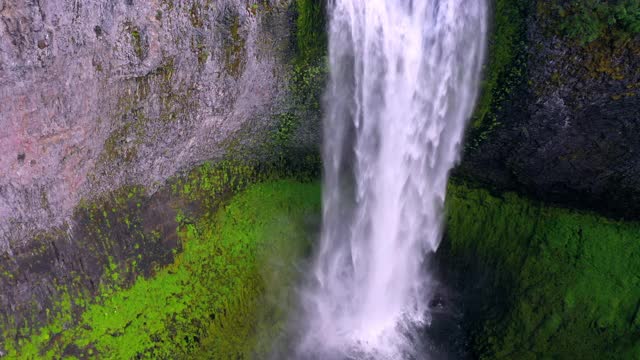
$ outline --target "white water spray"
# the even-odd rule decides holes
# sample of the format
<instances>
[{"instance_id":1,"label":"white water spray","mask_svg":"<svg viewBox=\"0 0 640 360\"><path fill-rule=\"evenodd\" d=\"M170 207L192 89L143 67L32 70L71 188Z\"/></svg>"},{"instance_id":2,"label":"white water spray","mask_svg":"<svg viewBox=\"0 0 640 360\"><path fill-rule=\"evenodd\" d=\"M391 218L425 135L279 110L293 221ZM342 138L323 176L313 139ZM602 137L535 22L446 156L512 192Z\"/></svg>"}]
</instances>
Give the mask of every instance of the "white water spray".
<instances>
[{"instance_id":1,"label":"white water spray","mask_svg":"<svg viewBox=\"0 0 640 360\"><path fill-rule=\"evenodd\" d=\"M443 209L449 172L458 159L465 125L472 112L477 95L485 44L487 7L486 0L333 0L330 6L330 82L328 90L324 137L324 161L325 165L323 227L320 247L312 270L315 282L303 291L306 329L298 353L317 357L397 359L421 357L410 352L411 343L405 329L428 324L429 276L424 270L425 255L436 250L441 240Z\"/></svg>"}]
</instances>

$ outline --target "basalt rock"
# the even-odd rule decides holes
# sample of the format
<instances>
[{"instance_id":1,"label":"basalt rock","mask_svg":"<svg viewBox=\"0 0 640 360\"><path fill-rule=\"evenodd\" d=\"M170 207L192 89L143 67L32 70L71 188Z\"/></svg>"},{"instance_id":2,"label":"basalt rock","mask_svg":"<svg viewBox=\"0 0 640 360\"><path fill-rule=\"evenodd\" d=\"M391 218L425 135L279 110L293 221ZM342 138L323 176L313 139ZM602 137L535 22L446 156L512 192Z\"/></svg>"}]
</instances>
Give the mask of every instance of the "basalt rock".
<instances>
[{"instance_id":1,"label":"basalt rock","mask_svg":"<svg viewBox=\"0 0 640 360\"><path fill-rule=\"evenodd\" d=\"M526 6L522 29L510 41L521 43L520 52L509 65L512 69L498 80L501 96L493 101L490 111L494 120L492 126L486 126L484 131L470 131L469 145L457 174L501 190L516 190L536 198L568 206L589 208L613 216L637 218L640 210L640 140L636 135L640 128L640 37L636 35L623 39L607 34L590 43L583 44L554 30L555 24L545 9L545 1L540 6Z\"/></svg>"}]
</instances>

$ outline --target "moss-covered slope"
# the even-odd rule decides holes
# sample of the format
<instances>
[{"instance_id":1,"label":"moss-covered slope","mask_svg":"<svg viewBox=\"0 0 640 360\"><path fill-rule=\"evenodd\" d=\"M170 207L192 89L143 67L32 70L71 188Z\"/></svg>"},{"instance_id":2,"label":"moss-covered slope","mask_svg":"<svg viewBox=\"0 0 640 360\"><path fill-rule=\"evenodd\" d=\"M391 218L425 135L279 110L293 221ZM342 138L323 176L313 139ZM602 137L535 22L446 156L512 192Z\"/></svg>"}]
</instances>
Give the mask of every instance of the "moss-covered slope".
<instances>
[{"instance_id":1,"label":"moss-covered slope","mask_svg":"<svg viewBox=\"0 0 640 360\"><path fill-rule=\"evenodd\" d=\"M158 269L152 278L139 277L130 288L104 287L97 298L73 299L74 304L82 303L83 311L79 317L70 309L71 299L63 300L50 324L30 337L8 345L8 358L54 358L62 356L86 358L255 358L270 351L283 335L287 311L295 301L291 288L296 276L293 265L307 253L317 226L320 209L320 184L287 180L262 182L249 188L225 203L207 201L207 192L216 193L221 182L228 184L238 174L226 178L206 166L188 180L176 183L175 190L185 197L204 197L199 209L206 215L195 218L187 211L177 216L178 232L182 249L171 265ZM476 353L486 359L525 359L554 358L606 359L637 358L640 354L640 224L617 222L590 214L546 206L509 194L498 196L460 184L453 184L449 189L447 238L439 255L447 259L447 269L465 273L462 283L454 284L467 294L467 307ZM252 178L244 169L240 178Z\"/></svg>"},{"instance_id":2,"label":"moss-covered slope","mask_svg":"<svg viewBox=\"0 0 640 360\"><path fill-rule=\"evenodd\" d=\"M320 210L320 189L318 184L283 180L266 182L252 186L217 211L192 220L180 214L178 231L184 251L177 255L173 264L161 269L151 278L139 277L131 288L104 288L98 297L93 299L66 299L59 303L59 313L51 323L31 337L5 345L8 359L65 358L91 358L114 359L151 358L157 359L190 358L222 359L251 358L257 353L266 353L284 327L285 311L294 300L289 287L294 279L293 265L307 250L311 240L310 235ZM84 311L78 321L74 320L70 301L84 303ZM214 188L216 181L211 179L209 188Z\"/></svg>"},{"instance_id":3,"label":"moss-covered slope","mask_svg":"<svg viewBox=\"0 0 640 360\"><path fill-rule=\"evenodd\" d=\"M498 196L462 185L452 185L450 189L448 204L448 236L441 255L449 257L451 265L466 273L462 286L473 303L467 305L475 313L470 315L477 321L474 333L476 349L484 359L640 359L640 224L618 222L590 214L546 206L509 194Z\"/></svg>"}]
</instances>

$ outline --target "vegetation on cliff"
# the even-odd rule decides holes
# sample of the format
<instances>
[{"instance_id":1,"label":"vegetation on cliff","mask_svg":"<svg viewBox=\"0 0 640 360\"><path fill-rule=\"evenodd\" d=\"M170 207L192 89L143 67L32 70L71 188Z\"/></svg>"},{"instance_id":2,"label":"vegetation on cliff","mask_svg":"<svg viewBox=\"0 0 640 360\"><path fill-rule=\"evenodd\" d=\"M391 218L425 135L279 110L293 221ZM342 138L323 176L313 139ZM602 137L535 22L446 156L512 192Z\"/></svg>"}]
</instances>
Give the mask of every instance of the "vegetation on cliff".
<instances>
[{"instance_id":1,"label":"vegetation on cliff","mask_svg":"<svg viewBox=\"0 0 640 360\"><path fill-rule=\"evenodd\" d=\"M563 34L577 40L582 44L590 43L604 36L612 36L618 39L625 40L640 33L640 2L636 0L609 1L603 0L590 0L570 1L538 1L538 6L543 12L545 8L552 10L551 14L556 22L557 30Z\"/></svg>"},{"instance_id":2,"label":"vegetation on cliff","mask_svg":"<svg viewBox=\"0 0 640 360\"><path fill-rule=\"evenodd\" d=\"M180 248L168 257L170 266L158 266L149 274L138 273L135 267L144 261L144 252L163 234L145 233L136 212L145 190L134 187L103 207L86 205L90 234L106 246L113 240L104 228L121 228L139 235L131 249L132 261L121 265L110 258L96 297L80 293L64 294L53 309L43 309L50 324L40 329L16 328L2 348L10 358L247 358L268 352L284 331L284 318L294 301L290 286L297 276L293 265L308 253L320 208L319 183L272 179L263 167L222 162L217 165L204 164L185 177L171 182L178 209L176 220ZM485 359L582 358L640 358L640 343L635 338L640 330L640 224L613 221L592 214L551 207L510 194L496 195L461 184L452 184L449 190L447 239L443 248L462 268L481 269L488 287L482 291L485 314L474 334L476 350ZM318 178L318 154L292 154L301 115L320 111L320 100L326 73L325 1L298 0L294 3L296 32L291 89L291 108L279 115L269 143L270 167L280 174L304 174L304 179ZM524 0L495 0L494 26L483 90L471 131L474 142L485 138L498 123L498 114L517 86L525 79L527 12L531 4ZM612 2L587 0L579 1L538 2L538 13L550 16L556 33L585 44L611 35L622 42L640 33L640 6L636 0ZM137 152L124 147L122 139L134 131L141 138L145 119L117 131L106 145L107 160L135 158ZM234 45L226 50L228 64L237 69L237 54L243 47L236 18L229 28ZM135 29L130 34L136 49L143 39ZM171 80L173 62L160 75Z\"/></svg>"},{"instance_id":3,"label":"vegetation on cliff","mask_svg":"<svg viewBox=\"0 0 640 360\"><path fill-rule=\"evenodd\" d=\"M525 0L496 0L494 4L493 23L489 40L488 51L480 97L471 124L468 147L475 148L479 143L487 138L489 134L499 123L498 117L505 103L513 95L514 89L524 78L526 67L526 18L530 3Z\"/></svg>"},{"instance_id":4,"label":"vegetation on cliff","mask_svg":"<svg viewBox=\"0 0 640 360\"><path fill-rule=\"evenodd\" d=\"M492 9L493 19L481 95L471 124L467 147L472 149L488 138L492 130L499 126L505 116L504 111L513 101L514 96L524 96L518 92L518 86L532 81L529 77L536 75L527 74L528 54L532 47L543 46L531 40L531 34L526 34L532 27L530 14L536 14L535 25L544 28L546 35L555 35L566 42L565 47L585 47L589 53L593 53L594 60L586 65L591 73L607 72L620 81L620 71L610 64L615 57L619 57L622 49L627 48L640 33L640 1L636 0L615 1L595 0L558 0L554 1L540 0L534 2L523 0L494 0ZM561 81L558 75L556 82Z\"/></svg>"},{"instance_id":5,"label":"vegetation on cliff","mask_svg":"<svg viewBox=\"0 0 640 360\"><path fill-rule=\"evenodd\" d=\"M309 250L311 229L320 209L320 190L317 183L303 183L287 180L265 182L252 186L216 211L192 220L180 214L178 231L184 251L176 256L173 264L161 269L151 278L139 277L132 287L125 289L104 288L97 299L67 298L58 304L63 310L52 323L30 338L8 345L8 358L107 358L120 359L143 358L250 358L258 353L267 352L284 328L286 309L290 308L294 300L290 287L296 275L294 264ZM72 318L71 301L85 303L85 310L77 323ZM215 187L201 184L200 189ZM215 179L208 179L208 184L215 184Z\"/></svg>"},{"instance_id":6,"label":"vegetation on cliff","mask_svg":"<svg viewBox=\"0 0 640 360\"><path fill-rule=\"evenodd\" d=\"M326 59L327 43L326 34L326 2L322 0L297 0L291 3L290 11L292 18L292 51L291 68L288 91L289 95L285 109L275 118L276 125L271 138L272 152L276 153L274 157L279 163L275 165L285 172L299 173L298 168L304 167L306 172L315 167L313 173L317 176L320 168L319 149L312 153L300 154L300 145L302 138L313 138L319 147L321 107L321 101L328 75L328 71Z\"/></svg>"},{"instance_id":7,"label":"vegetation on cliff","mask_svg":"<svg viewBox=\"0 0 640 360\"><path fill-rule=\"evenodd\" d=\"M178 232L183 251L175 256L173 263L156 271L153 277L141 277L129 288L103 288L98 298L66 298L58 304L62 310L51 324L8 348L10 358L74 356L80 358L250 358L267 352L284 336L287 311L296 303L291 287L297 276L295 264L307 256L318 224L320 209L320 187L318 183L268 179L225 201L220 189L245 188L244 179L260 179L249 167L225 173L206 166L173 187L184 198L202 199L198 216L187 210L178 214ZM482 273L484 280L477 296L483 306L474 338L476 349L484 359L518 358L523 359L545 356L592 358L632 358L640 355L640 344L632 337L640 328L640 242L640 224L616 222L590 214L546 206L511 194L492 195L486 191L454 183L449 188L447 238L443 246L445 256L455 259L455 268L468 273ZM83 303L84 310L78 319L74 319L70 303ZM461 287L473 287L472 280Z\"/></svg>"},{"instance_id":8,"label":"vegetation on cliff","mask_svg":"<svg viewBox=\"0 0 640 360\"><path fill-rule=\"evenodd\" d=\"M326 1L322 0L296 0L295 4L296 16L296 44L298 60L304 63L312 63L321 58L325 55L327 46L326 23Z\"/></svg>"},{"instance_id":9,"label":"vegetation on cliff","mask_svg":"<svg viewBox=\"0 0 640 360\"><path fill-rule=\"evenodd\" d=\"M514 194L492 195L488 192L463 185L452 185L449 192L448 209L448 238L444 244L445 255L455 258L455 266L468 274L481 273L480 280L467 278L468 283L463 285L482 306L474 316L482 319L474 334L477 349L483 359L536 359L540 358L579 359L631 359L640 357L640 342L637 337L640 327L640 224L614 221L591 214L548 206L521 198Z\"/></svg>"}]
</instances>

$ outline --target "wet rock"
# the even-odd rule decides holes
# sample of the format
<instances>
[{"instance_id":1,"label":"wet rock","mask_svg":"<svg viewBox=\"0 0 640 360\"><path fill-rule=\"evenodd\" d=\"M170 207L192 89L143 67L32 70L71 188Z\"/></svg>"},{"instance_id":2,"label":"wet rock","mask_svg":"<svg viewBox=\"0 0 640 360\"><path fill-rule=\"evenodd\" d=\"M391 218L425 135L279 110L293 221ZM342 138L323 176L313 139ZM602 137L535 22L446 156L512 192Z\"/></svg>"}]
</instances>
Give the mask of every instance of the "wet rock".
<instances>
[{"instance_id":1,"label":"wet rock","mask_svg":"<svg viewBox=\"0 0 640 360\"><path fill-rule=\"evenodd\" d=\"M640 150L640 139L636 135L640 128L640 36L623 43L602 39L584 46L572 40L555 35L546 29L548 19L531 9L526 23L524 65L515 70L522 72L517 84L510 87L503 101L493 108L496 126L485 134L485 138L477 148L468 148L456 174L502 190L515 190L543 200L568 206L588 208L616 217L638 218L640 214Z\"/></svg>"}]
</instances>

